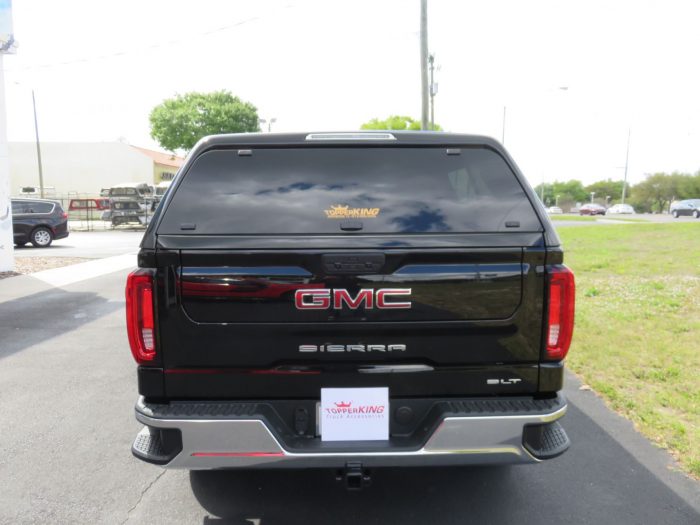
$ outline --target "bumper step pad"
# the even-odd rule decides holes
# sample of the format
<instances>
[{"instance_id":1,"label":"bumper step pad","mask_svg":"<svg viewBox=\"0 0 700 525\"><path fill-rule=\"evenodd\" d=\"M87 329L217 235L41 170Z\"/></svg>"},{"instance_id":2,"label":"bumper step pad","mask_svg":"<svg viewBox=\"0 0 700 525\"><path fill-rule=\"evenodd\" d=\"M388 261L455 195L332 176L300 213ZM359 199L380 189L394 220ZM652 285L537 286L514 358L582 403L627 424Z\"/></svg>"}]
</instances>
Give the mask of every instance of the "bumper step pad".
<instances>
[{"instance_id":1,"label":"bumper step pad","mask_svg":"<svg viewBox=\"0 0 700 525\"><path fill-rule=\"evenodd\" d=\"M137 435L132 446L132 453L138 458L151 463L164 465L171 461L178 453L181 447L173 449L165 444L164 431L147 427L144 427ZM173 433L178 431L169 431Z\"/></svg>"},{"instance_id":2,"label":"bumper step pad","mask_svg":"<svg viewBox=\"0 0 700 525\"><path fill-rule=\"evenodd\" d=\"M523 446L535 457L542 460L551 459L564 453L569 447L571 443L567 433L559 422L555 422L539 425L530 425L524 430Z\"/></svg>"}]
</instances>

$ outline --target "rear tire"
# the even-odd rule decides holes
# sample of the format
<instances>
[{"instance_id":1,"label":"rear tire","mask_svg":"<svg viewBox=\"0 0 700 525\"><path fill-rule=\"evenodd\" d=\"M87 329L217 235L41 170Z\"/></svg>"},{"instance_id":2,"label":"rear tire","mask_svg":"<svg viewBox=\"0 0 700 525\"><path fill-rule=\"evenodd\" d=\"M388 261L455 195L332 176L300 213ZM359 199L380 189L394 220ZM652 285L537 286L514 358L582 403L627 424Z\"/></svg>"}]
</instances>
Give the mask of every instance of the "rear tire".
<instances>
[{"instance_id":1,"label":"rear tire","mask_svg":"<svg viewBox=\"0 0 700 525\"><path fill-rule=\"evenodd\" d=\"M700 210L695 210L693 214L693 216L697 219L699 219L700 217Z\"/></svg>"},{"instance_id":2,"label":"rear tire","mask_svg":"<svg viewBox=\"0 0 700 525\"><path fill-rule=\"evenodd\" d=\"M673 218L677 219L679 216L678 212L674 210L672 213Z\"/></svg>"},{"instance_id":3,"label":"rear tire","mask_svg":"<svg viewBox=\"0 0 700 525\"><path fill-rule=\"evenodd\" d=\"M53 234L48 228L44 227L39 227L32 231L30 240L34 247L41 248L45 248L50 246L53 240Z\"/></svg>"}]
</instances>

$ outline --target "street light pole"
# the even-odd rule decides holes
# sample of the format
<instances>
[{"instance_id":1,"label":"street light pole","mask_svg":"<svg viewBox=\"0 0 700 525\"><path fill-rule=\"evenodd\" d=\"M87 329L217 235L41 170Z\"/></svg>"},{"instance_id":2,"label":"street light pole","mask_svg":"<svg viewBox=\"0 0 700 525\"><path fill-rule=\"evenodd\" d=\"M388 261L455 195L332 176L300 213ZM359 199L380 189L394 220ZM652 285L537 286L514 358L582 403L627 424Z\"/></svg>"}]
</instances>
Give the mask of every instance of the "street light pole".
<instances>
[{"instance_id":1,"label":"street light pole","mask_svg":"<svg viewBox=\"0 0 700 525\"><path fill-rule=\"evenodd\" d=\"M267 132L270 133L272 124L276 122L277 120L276 118L272 118L268 120L266 119L259 119L259 124L263 125L267 124Z\"/></svg>"},{"instance_id":2,"label":"street light pole","mask_svg":"<svg viewBox=\"0 0 700 525\"><path fill-rule=\"evenodd\" d=\"M37 113L34 88L32 91L32 99L34 116L34 120L36 143L38 166L39 179L40 189L40 197L44 199L44 191L43 174L40 144Z\"/></svg>"},{"instance_id":3,"label":"street light pole","mask_svg":"<svg viewBox=\"0 0 700 525\"><path fill-rule=\"evenodd\" d=\"M622 191L621 204L625 203L626 190L628 170L628 166L629 150L630 145L631 127L628 130L628 135L626 153L626 157L624 171L624 175L623 186Z\"/></svg>"}]
</instances>

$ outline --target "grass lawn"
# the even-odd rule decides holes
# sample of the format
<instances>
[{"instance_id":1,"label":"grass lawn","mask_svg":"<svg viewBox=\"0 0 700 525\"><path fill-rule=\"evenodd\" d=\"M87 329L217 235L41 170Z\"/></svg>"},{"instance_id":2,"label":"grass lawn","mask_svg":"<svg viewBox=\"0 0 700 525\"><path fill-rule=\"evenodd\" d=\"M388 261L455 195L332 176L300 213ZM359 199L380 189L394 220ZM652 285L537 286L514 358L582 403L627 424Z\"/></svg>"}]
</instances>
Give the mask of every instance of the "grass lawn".
<instances>
[{"instance_id":1,"label":"grass lawn","mask_svg":"<svg viewBox=\"0 0 700 525\"><path fill-rule=\"evenodd\" d=\"M647 219L635 217L631 217L616 215L607 215L602 217L599 216L598 218L601 219L611 220L623 222L644 223L651 222Z\"/></svg>"},{"instance_id":2,"label":"grass lawn","mask_svg":"<svg viewBox=\"0 0 700 525\"><path fill-rule=\"evenodd\" d=\"M700 479L700 223L661 224L560 227L559 232L565 248L565 263L574 270L577 282L577 307L574 339L567 363L589 385L607 400L612 407L632 420L638 429L659 445L668 448L690 474Z\"/></svg>"}]
</instances>

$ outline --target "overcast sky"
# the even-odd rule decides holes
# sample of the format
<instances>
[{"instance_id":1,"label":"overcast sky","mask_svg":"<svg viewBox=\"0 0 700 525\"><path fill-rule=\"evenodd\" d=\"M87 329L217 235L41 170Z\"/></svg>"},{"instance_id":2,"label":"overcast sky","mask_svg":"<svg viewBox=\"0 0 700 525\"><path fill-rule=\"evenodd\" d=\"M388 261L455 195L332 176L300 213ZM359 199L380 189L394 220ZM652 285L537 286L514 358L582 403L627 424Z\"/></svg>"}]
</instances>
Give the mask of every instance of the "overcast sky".
<instances>
[{"instance_id":1,"label":"overcast sky","mask_svg":"<svg viewBox=\"0 0 700 525\"><path fill-rule=\"evenodd\" d=\"M15 0L13 8L18 54L5 58L9 140L33 140L31 88L36 90L41 138L46 141L111 141L122 137L134 145L156 147L149 135L148 114L154 105L177 93L226 89L256 105L262 118L276 117L275 131L353 130L371 118L400 113L420 117L419 0L258 0L254 1L96 0ZM503 108L507 106L505 144L534 186L544 180L578 178L585 182L622 177L628 128L632 130L628 177L635 183L652 171L697 171L700 167L700 3L692 1L496 1L429 0L429 47L440 67L437 73L436 121L447 131L485 134L501 139Z\"/></svg>"}]
</instances>

